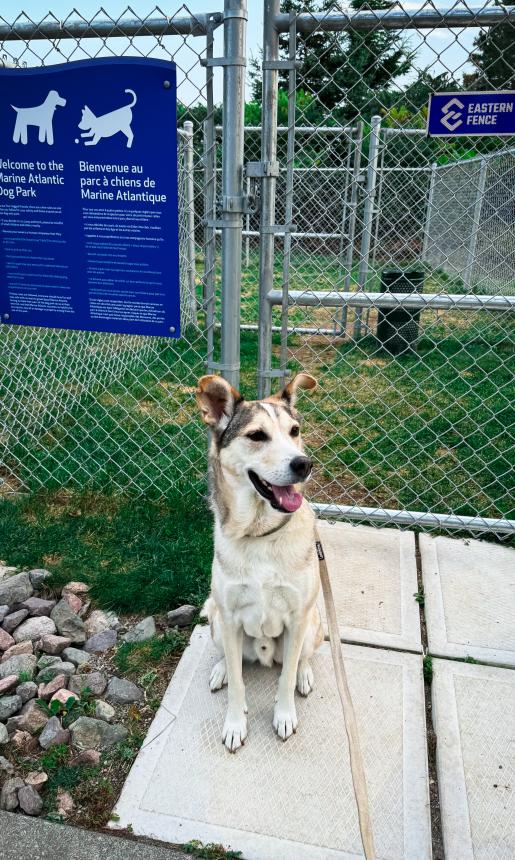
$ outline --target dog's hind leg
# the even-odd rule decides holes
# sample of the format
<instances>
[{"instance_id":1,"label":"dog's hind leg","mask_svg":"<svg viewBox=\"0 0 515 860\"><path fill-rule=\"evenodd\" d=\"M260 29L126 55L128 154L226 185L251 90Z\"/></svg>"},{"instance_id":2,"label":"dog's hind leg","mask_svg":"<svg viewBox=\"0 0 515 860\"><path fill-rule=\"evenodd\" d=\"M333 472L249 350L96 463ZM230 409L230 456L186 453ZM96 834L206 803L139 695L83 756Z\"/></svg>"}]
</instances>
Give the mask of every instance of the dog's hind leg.
<instances>
[{"instance_id":1,"label":"dog's hind leg","mask_svg":"<svg viewBox=\"0 0 515 860\"><path fill-rule=\"evenodd\" d=\"M130 125L125 129L123 129L123 132L127 138L127 148L131 148L134 136L131 128Z\"/></svg>"}]
</instances>

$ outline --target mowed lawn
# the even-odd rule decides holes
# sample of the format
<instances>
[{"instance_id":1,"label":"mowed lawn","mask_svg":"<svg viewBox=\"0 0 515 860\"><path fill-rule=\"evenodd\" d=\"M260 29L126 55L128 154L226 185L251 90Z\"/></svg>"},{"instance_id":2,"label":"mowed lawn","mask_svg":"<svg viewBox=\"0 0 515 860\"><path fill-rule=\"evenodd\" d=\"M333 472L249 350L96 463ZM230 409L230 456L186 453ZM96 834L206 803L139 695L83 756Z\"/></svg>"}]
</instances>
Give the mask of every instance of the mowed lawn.
<instances>
[{"instance_id":1,"label":"mowed lawn","mask_svg":"<svg viewBox=\"0 0 515 860\"><path fill-rule=\"evenodd\" d=\"M194 393L197 378L204 373L205 336L197 332L177 342L157 340L138 357L137 350L96 385L90 385L54 417L50 407L36 426L20 422L16 434L10 438L2 474L8 485L26 492L0 502L0 556L8 565L49 567L61 579L88 578L100 603L122 611L160 611L186 601L200 602L208 589L211 549L211 517L206 504L206 434L197 412ZM417 353L395 358L380 350L373 334L376 320L369 319L369 331L357 344L350 336L353 321L349 314L347 337L291 335L288 342L288 366L313 372L320 385L313 395L301 395L305 440L317 464L307 493L312 500L492 517L514 517L513 457L515 336L508 315L423 312L422 331ZM253 398L256 389L257 333L242 332L242 393ZM43 355L34 355L29 373L48 372L52 342L46 337ZM244 295L256 302L255 271L245 274ZM296 325L314 325L311 309L294 309ZM29 396L30 388L20 375L19 401ZM17 375L2 383L12 399ZM276 365L280 339L274 334L274 361ZM314 260L311 287L321 260Z\"/></svg>"}]
</instances>

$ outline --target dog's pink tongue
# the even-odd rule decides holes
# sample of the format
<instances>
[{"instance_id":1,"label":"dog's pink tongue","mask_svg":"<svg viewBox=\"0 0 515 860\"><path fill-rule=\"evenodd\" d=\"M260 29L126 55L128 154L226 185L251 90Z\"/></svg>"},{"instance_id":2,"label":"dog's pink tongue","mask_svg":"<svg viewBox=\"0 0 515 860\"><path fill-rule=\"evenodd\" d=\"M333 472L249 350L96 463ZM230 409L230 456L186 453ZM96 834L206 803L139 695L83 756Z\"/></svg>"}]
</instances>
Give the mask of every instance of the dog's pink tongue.
<instances>
[{"instance_id":1,"label":"dog's pink tongue","mask_svg":"<svg viewBox=\"0 0 515 860\"><path fill-rule=\"evenodd\" d=\"M275 499L279 505L289 512L294 512L302 505L302 495L294 490L293 485L281 486L270 484Z\"/></svg>"}]
</instances>

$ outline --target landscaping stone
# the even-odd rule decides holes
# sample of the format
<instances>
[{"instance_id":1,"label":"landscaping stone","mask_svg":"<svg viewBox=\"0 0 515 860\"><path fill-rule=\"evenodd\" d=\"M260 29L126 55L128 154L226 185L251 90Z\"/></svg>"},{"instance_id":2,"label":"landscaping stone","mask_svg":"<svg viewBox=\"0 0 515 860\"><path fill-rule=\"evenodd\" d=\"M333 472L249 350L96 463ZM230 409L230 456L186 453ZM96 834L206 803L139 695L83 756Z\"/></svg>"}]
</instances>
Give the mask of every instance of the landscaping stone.
<instances>
[{"instance_id":1,"label":"landscaping stone","mask_svg":"<svg viewBox=\"0 0 515 860\"><path fill-rule=\"evenodd\" d=\"M21 708L23 703L20 696L15 695L10 696L4 696L0 698L0 721L5 721L10 717L17 713Z\"/></svg>"},{"instance_id":2,"label":"landscaping stone","mask_svg":"<svg viewBox=\"0 0 515 860\"><path fill-rule=\"evenodd\" d=\"M74 612L78 614L82 608L82 602L78 596L70 592L63 592L63 598L68 604L72 610Z\"/></svg>"},{"instance_id":3,"label":"landscaping stone","mask_svg":"<svg viewBox=\"0 0 515 860\"><path fill-rule=\"evenodd\" d=\"M110 705L106 702L102 700L95 700L95 717L103 720L107 722L112 722L115 716L115 709Z\"/></svg>"},{"instance_id":4,"label":"landscaping stone","mask_svg":"<svg viewBox=\"0 0 515 860\"><path fill-rule=\"evenodd\" d=\"M80 618L84 619L86 616L89 610L91 605L91 601L87 601L87 602L83 604L82 608L79 610L78 614Z\"/></svg>"},{"instance_id":5,"label":"landscaping stone","mask_svg":"<svg viewBox=\"0 0 515 860\"><path fill-rule=\"evenodd\" d=\"M69 700L72 699L77 702L79 702L79 696L71 691L64 688L61 688L51 697L50 701L58 701L65 706Z\"/></svg>"},{"instance_id":6,"label":"landscaping stone","mask_svg":"<svg viewBox=\"0 0 515 860\"><path fill-rule=\"evenodd\" d=\"M0 809L13 812L18 806L18 791L25 786L23 780L18 777L14 777L5 782L0 793Z\"/></svg>"},{"instance_id":7,"label":"landscaping stone","mask_svg":"<svg viewBox=\"0 0 515 860\"><path fill-rule=\"evenodd\" d=\"M1 579L6 576L9 576L15 572L17 568L14 566L8 566L2 563L0 563L0 579Z\"/></svg>"},{"instance_id":8,"label":"landscaping stone","mask_svg":"<svg viewBox=\"0 0 515 860\"><path fill-rule=\"evenodd\" d=\"M185 627L192 623L198 611L196 606L191 605L183 605L167 613L167 622L169 626L174 627L172 626Z\"/></svg>"},{"instance_id":9,"label":"landscaping stone","mask_svg":"<svg viewBox=\"0 0 515 860\"><path fill-rule=\"evenodd\" d=\"M75 668L74 664L67 662L61 662L61 663L42 669L35 678L36 683L48 683L56 677L64 674L67 678L75 673Z\"/></svg>"},{"instance_id":10,"label":"landscaping stone","mask_svg":"<svg viewBox=\"0 0 515 860\"><path fill-rule=\"evenodd\" d=\"M41 683L38 688L38 697L47 701L59 690L66 687L67 683L67 677L63 674L59 674L47 683Z\"/></svg>"},{"instance_id":11,"label":"landscaping stone","mask_svg":"<svg viewBox=\"0 0 515 860\"><path fill-rule=\"evenodd\" d=\"M103 751L108 749L125 739L128 735L128 731L123 725L110 725L103 720L80 716L70 727L71 736L73 745L80 750L93 749Z\"/></svg>"},{"instance_id":12,"label":"landscaping stone","mask_svg":"<svg viewBox=\"0 0 515 860\"><path fill-rule=\"evenodd\" d=\"M12 606L16 604L21 603L31 597L34 591L30 576L28 572L24 572L0 579L0 605L7 605Z\"/></svg>"},{"instance_id":13,"label":"landscaping stone","mask_svg":"<svg viewBox=\"0 0 515 860\"><path fill-rule=\"evenodd\" d=\"M81 764L85 764L93 766L97 766L100 761L100 752L96 750L90 749L86 749L81 752L77 757L77 762ZM1 769L1 756L0 758L0 771Z\"/></svg>"},{"instance_id":14,"label":"landscaping stone","mask_svg":"<svg viewBox=\"0 0 515 860\"><path fill-rule=\"evenodd\" d=\"M44 654L37 660L37 667L41 670L53 666L59 665L63 662L61 656L56 656Z\"/></svg>"},{"instance_id":15,"label":"landscaping stone","mask_svg":"<svg viewBox=\"0 0 515 860\"><path fill-rule=\"evenodd\" d=\"M0 695L2 695L17 685L18 681L18 675L10 675L0 681Z\"/></svg>"},{"instance_id":16,"label":"landscaping stone","mask_svg":"<svg viewBox=\"0 0 515 860\"><path fill-rule=\"evenodd\" d=\"M52 746L58 744L67 743L70 736L69 730L62 727L60 720L56 717L51 717L44 728L39 737L39 743L42 748L46 750Z\"/></svg>"},{"instance_id":17,"label":"landscaping stone","mask_svg":"<svg viewBox=\"0 0 515 860\"><path fill-rule=\"evenodd\" d=\"M47 581L52 578L52 573L45 569L34 569L28 572L30 579L30 581L34 589L37 591L42 589Z\"/></svg>"},{"instance_id":18,"label":"landscaping stone","mask_svg":"<svg viewBox=\"0 0 515 860\"><path fill-rule=\"evenodd\" d=\"M24 785L18 792L18 800L20 808L27 814L35 817L41 813L43 806L43 801L36 789L30 785Z\"/></svg>"},{"instance_id":19,"label":"landscaping stone","mask_svg":"<svg viewBox=\"0 0 515 860\"><path fill-rule=\"evenodd\" d=\"M85 674L77 674L69 678L68 689L80 695L83 689L88 688L94 696L99 696L103 694L107 686L107 678L105 674L101 672L92 672Z\"/></svg>"},{"instance_id":20,"label":"landscaping stone","mask_svg":"<svg viewBox=\"0 0 515 860\"><path fill-rule=\"evenodd\" d=\"M76 667L81 667L85 665L90 665L94 659L91 654L88 653L81 649L71 647L67 647L62 653L62 657L67 661L73 663Z\"/></svg>"},{"instance_id":21,"label":"landscaping stone","mask_svg":"<svg viewBox=\"0 0 515 860\"><path fill-rule=\"evenodd\" d=\"M99 654L107 651L114 647L117 641L117 634L115 630L109 629L93 635L85 643L84 648L87 652Z\"/></svg>"},{"instance_id":22,"label":"landscaping stone","mask_svg":"<svg viewBox=\"0 0 515 860\"><path fill-rule=\"evenodd\" d=\"M43 771L32 771L24 776L24 780L25 784L33 787L38 790L48 781L48 775Z\"/></svg>"},{"instance_id":23,"label":"landscaping stone","mask_svg":"<svg viewBox=\"0 0 515 860\"><path fill-rule=\"evenodd\" d=\"M57 814L62 818L67 819L72 812L75 806L73 799L70 793L59 788L57 792Z\"/></svg>"},{"instance_id":24,"label":"landscaping stone","mask_svg":"<svg viewBox=\"0 0 515 860\"><path fill-rule=\"evenodd\" d=\"M106 695L106 699L117 704L128 704L143 700L144 696L142 689L132 682L115 676L110 679L108 685Z\"/></svg>"},{"instance_id":25,"label":"landscaping stone","mask_svg":"<svg viewBox=\"0 0 515 860\"><path fill-rule=\"evenodd\" d=\"M4 629L0 628L0 650L5 651L15 644L14 638Z\"/></svg>"},{"instance_id":26,"label":"landscaping stone","mask_svg":"<svg viewBox=\"0 0 515 860\"><path fill-rule=\"evenodd\" d=\"M37 704L35 699L28 701L29 710L23 711L17 720L17 724L13 728L23 731L28 732L32 735L36 734L44 728L47 723L49 718ZM8 730L10 728L8 723Z\"/></svg>"},{"instance_id":27,"label":"landscaping stone","mask_svg":"<svg viewBox=\"0 0 515 860\"><path fill-rule=\"evenodd\" d=\"M3 629L8 633L12 633L28 616L28 609L21 609L7 615L4 619L2 625ZM14 638L13 641L11 644L14 644Z\"/></svg>"},{"instance_id":28,"label":"landscaping stone","mask_svg":"<svg viewBox=\"0 0 515 860\"><path fill-rule=\"evenodd\" d=\"M42 599L35 596L32 596L22 603L22 608L28 609L30 617L48 616L56 604L55 600Z\"/></svg>"},{"instance_id":29,"label":"landscaping stone","mask_svg":"<svg viewBox=\"0 0 515 860\"><path fill-rule=\"evenodd\" d=\"M90 586L83 582L79 581L71 581L64 586L62 590L62 594L67 593L71 593L77 595L83 595L88 593L90 589Z\"/></svg>"},{"instance_id":30,"label":"landscaping stone","mask_svg":"<svg viewBox=\"0 0 515 860\"><path fill-rule=\"evenodd\" d=\"M10 761L9 761L4 757L0 755L0 774L5 774L9 775L14 773L14 768Z\"/></svg>"},{"instance_id":31,"label":"landscaping stone","mask_svg":"<svg viewBox=\"0 0 515 860\"><path fill-rule=\"evenodd\" d=\"M28 753L33 751L38 745L38 740L27 731L20 730L16 730L11 737L11 743L15 748Z\"/></svg>"},{"instance_id":32,"label":"landscaping stone","mask_svg":"<svg viewBox=\"0 0 515 860\"><path fill-rule=\"evenodd\" d=\"M5 617L9 614L10 608L8 605L0 605L0 624L2 623Z\"/></svg>"},{"instance_id":33,"label":"landscaping stone","mask_svg":"<svg viewBox=\"0 0 515 860\"><path fill-rule=\"evenodd\" d=\"M5 651L1 659L1 662L4 662L11 657L21 654L33 654L33 646L32 641L28 640L13 645Z\"/></svg>"},{"instance_id":34,"label":"landscaping stone","mask_svg":"<svg viewBox=\"0 0 515 860\"><path fill-rule=\"evenodd\" d=\"M36 657L31 654L21 654L16 656L15 656L0 664L0 679L6 678L10 675L14 675L27 674L32 678L34 674L36 665Z\"/></svg>"},{"instance_id":35,"label":"landscaping stone","mask_svg":"<svg viewBox=\"0 0 515 860\"><path fill-rule=\"evenodd\" d=\"M24 682L17 687L16 688L16 694L20 696L24 704L33 699L36 695L38 691L38 687L36 683L31 681L29 682Z\"/></svg>"},{"instance_id":36,"label":"landscaping stone","mask_svg":"<svg viewBox=\"0 0 515 860\"><path fill-rule=\"evenodd\" d=\"M34 641L41 638L45 635L51 635L56 633L56 627L54 621L50 618L46 616L29 618L21 624L15 629L13 634L15 642L20 642L28 640Z\"/></svg>"},{"instance_id":37,"label":"landscaping stone","mask_svg":"<svg viewBox=\"0 0 515 860\"><path fill-rule=\"evenodd\" d=\"M156 625L153 617L150 616L145 618L137 624L128 630L128 631L122 638L125 642L134 643L147 641L156 635Z\"/></svg>"},{"instance_id":38,"label":"landscaping stone","mask_svg":"<svg viewBox=\"0 0 515 860\"><path fill-rule=\"evenodd\" d=\"M0 723L0 746L1 746L7 743L9 739L9 736L8 731L6 727L3 723ZM0 771L2 770L1 765L1 761L0 764Z\"/></svg>"},{"instance_id":39,"label":"landscaping stone","mask_svg":"<svg viewBox=\"0 0 515 860\"><path fill-rule=\"evenodd\" d=\"M82 644L86 640L86 635L83 621L74 613L65 599L61 599L52 610L51 617L55 624L60 635L69 637L72 643Z\"/></svg>"},{"instance_id":40,"label":"landscaping stone","mask_svg":"<svg viewBox=\"0 0 515 860\"><path fill-rule=\"evenodd\" d=\"M52 635L46 635L35 645L40 650L49 655L58 655L62 653L62 651L70 645L72 640L68 637Z\"/></svg>"},{"instance_id":41,"label":"landscaping stone","mask_svg":"<svg viewBox=\"0 0 515 860\"><path fill-rule=\"evenodd\" d=\"M106 612L102 610L94 610L86 620L85 623L85 628L88 638L109 629L115 629L119 624L119 620L113 612Z\"/></svg>"}]
</instances>

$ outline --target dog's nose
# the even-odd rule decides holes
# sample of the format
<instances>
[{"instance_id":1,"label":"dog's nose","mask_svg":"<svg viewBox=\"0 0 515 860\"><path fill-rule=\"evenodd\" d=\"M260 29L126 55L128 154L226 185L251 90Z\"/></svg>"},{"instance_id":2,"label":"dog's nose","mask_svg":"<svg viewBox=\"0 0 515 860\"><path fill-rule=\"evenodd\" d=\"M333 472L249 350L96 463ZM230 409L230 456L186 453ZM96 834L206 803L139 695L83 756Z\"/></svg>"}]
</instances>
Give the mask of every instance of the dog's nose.
<instances>
[{"instance_id":1,"label":"dog's nose","mask_svg":"<svg viewBox=\"0 0 515 860\"><path fill-rule=\"evenodd\" d=\"M298 479L305 480L310 474L313 464L312 460L305 456L298 456L293 458L290 464L290 469Z\"/></svg>"}]
</instances>

